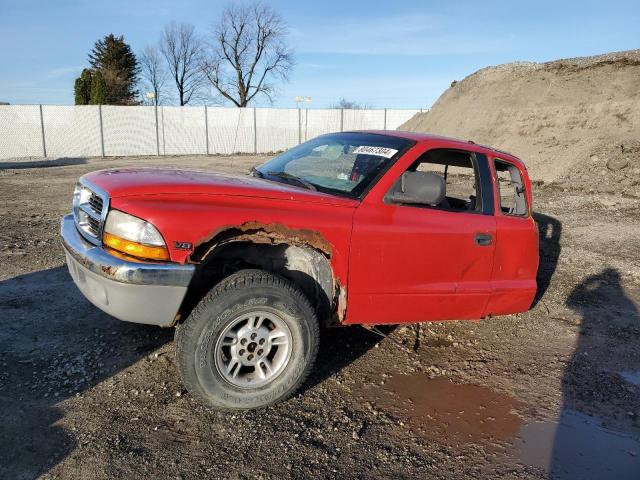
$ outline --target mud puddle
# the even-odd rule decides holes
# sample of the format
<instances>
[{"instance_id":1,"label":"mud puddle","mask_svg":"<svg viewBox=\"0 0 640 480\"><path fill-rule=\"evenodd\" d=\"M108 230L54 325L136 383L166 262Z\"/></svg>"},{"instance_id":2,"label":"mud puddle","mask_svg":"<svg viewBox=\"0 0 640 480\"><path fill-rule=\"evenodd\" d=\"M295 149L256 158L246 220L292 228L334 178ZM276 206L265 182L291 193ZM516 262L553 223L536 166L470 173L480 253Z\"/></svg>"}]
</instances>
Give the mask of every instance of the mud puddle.
<instances>
[{"instance_id":1,"label":"mud puddle","mask_svg":"<svg viewBox=\"0 0 640 480\"><path fill-rule=\"evenodd\" d=\"M598 420L575 411L565 410L557 421L525 421L524 417L532 416L534 412L530 406L510 396L479 385L453 383L446 379L431 379L422 374L406 375L397 374L386 380L383 385L367 389L370 402L410 428L414 434L455 447L470 443L481 444L485 449L498 450L521 464L532 466L566 479L615 478L621 480L640 479L640 431L630 434L604 429Z\"/></svg>"},{"instance_id":2,"label":"mud puddle","mask_svg":"<svg viewBox=\"0 0 640 480\"><path fill-rule=\"evenodd\" d=\"M519 432L523 419L518 413L518 409L526 406L512 397L478 385L453 383L446 379L432 379L420 374L414 375L395 375L388 379L381 388L369 389L370 399L376 406L409 425L415 433L439 442L451 444L504 441L512 438Z\"/></svg>"}]
</instances>

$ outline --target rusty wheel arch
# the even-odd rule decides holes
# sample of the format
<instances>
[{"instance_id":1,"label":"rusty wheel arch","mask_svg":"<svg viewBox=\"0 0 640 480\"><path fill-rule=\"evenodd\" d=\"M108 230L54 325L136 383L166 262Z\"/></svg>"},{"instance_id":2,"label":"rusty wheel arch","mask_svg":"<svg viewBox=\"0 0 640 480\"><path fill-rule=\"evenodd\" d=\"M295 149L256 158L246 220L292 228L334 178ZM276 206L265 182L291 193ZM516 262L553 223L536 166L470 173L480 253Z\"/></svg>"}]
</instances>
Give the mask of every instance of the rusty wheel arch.
<instances>
[{"instance_id":1,"label":"rusty wheel arch","mask_svg":"<svg viewBox=\"0 0 640 480\"><path fill-rule=\"evenodd\" d=\"M226 257L241 258L251 264L281 273L285 271L284 276L297 283L316 305L327 304L319 309L326 318L328 324L340 323L344 318L346 298L346 292L334 272L331 263L333 251L332 245L318 231L302 229L292 229L283 224L275 223L266 224L255 221L251 221L235 226L225 226L195 245L193 253L188 257L187 261L203 267ZM312 288L308 285L312 282L306 277L312 278L318 286ZM269 262L273 262L274 268L268 268Z\"/></svg>"}]
</instances>

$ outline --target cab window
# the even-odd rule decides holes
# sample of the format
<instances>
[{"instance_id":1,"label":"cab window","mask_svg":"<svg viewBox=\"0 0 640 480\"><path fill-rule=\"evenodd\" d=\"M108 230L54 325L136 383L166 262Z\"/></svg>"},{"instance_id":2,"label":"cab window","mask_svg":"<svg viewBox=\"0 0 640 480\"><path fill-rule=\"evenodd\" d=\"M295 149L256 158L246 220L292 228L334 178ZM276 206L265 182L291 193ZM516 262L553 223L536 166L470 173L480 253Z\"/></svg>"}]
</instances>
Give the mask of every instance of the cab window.
<instances>
[{"instance_id":1,"label":"cab window","mask_svg":"<svg viewBox=\"0 0 640 480\"><path fill-rule=\"evenodd\" d=\"M447 149L435 149L424 153L408 171L416 171L433 173L439 175L444 179L445 187L445 196L439 204L429 207L453 212L482 213L482 206L479 176L474 155L470 152Z\"/></svg>"},{"instance_id":2,"label":"cab window","mask_svg":"<svg viewBox=\"0 0 640 480\"><path fill-rule=\"evenodd\" d=\"M496 183L498 187L500 207L503 214L514 216L528 216L528 209L523 181L519 169L514 165L508 162L496 159L494 163L496 175Z\"/></svg>"}]
</instances>

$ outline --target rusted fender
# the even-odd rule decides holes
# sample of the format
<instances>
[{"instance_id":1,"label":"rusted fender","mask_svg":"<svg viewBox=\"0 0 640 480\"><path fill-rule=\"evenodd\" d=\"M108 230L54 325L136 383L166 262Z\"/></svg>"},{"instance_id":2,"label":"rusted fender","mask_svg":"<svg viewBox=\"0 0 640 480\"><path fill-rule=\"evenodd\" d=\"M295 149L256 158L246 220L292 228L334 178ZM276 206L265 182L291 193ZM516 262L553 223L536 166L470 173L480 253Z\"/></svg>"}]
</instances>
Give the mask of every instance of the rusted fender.
<instances>
[{"instance_id":1,"label":"rusted fender","mask_svg":"<svg viewBox=\"0 0 640 480\"><path fill-rule=\"evenodd\" d=\"M204 260L218 246L231 241L247 241L265 244L286 244L310 247L322 252L327 258L331 258L333 249L331 244L324 238L320 232L307 229L293 229L279 223L269 223L265 224L257 221L248 221L236 226L226 226L219 229L211 236L196 243L193 254L186 259L190 262L198 263Z\"/></svg>"}]
</instances>

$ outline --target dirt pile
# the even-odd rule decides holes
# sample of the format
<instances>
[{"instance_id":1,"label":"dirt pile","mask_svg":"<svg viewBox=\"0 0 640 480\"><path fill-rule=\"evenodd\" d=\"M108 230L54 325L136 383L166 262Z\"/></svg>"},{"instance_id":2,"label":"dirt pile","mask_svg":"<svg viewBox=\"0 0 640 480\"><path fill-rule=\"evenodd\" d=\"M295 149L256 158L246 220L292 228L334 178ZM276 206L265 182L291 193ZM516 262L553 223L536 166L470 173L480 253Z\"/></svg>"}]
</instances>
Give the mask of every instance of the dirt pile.
<instances>
[{"instance_id":1,"label":"dirt pile","mask_svg":"<svg viewBox=\"0 0 640 480\"><path fill-rule=\"evenodd\" d=\"M481 69L461 81L453 83L441 96L429 112L416 115L398 129L425 132L470 139L512 152L525 160L533 179L558 183L588 191L616 192L640 196L640 49L591 57L567 59L544 63L519 62Z\"/></svg>"}]
</instances>

